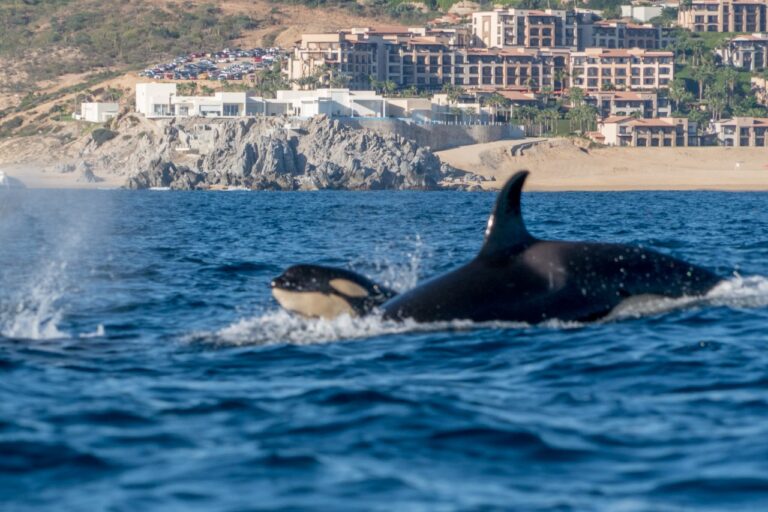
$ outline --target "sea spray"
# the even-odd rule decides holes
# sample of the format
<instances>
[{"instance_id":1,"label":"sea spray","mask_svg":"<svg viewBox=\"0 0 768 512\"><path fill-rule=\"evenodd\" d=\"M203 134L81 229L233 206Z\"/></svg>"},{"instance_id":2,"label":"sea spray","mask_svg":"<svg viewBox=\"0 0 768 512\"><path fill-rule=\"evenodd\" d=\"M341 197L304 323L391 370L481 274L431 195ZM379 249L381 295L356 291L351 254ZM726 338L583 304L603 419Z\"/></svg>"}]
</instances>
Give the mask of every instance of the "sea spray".
<instances>
[{"instance_id":1,"label":"sea spray","mask_svg":"<svg viewBox=\"0 0 768 512\"><path fill-rule=\"evenodd\" d=\"M99 224L105 220L103 195L94 195L89 202L80 201L78 196L62 192L56 197L47 197L43 203L31 192L17 191L0 211L0 243L9 249L1 263L7 270L0 273L0 335L12 338L37 340L63 338L72 336L61 326L73 306L78 292L78 280L75 276L81 269L84 255L93 251L90 241L95 239Z\"/></svg>"}]
</instances>

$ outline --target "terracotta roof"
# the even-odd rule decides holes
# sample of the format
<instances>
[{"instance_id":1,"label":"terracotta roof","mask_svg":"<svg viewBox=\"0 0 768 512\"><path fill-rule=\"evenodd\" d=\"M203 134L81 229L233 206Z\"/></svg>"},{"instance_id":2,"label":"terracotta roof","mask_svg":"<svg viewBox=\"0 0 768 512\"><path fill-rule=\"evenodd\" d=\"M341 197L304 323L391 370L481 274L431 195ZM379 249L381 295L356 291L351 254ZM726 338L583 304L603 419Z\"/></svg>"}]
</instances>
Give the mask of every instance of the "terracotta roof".
<instances>
[{"instance_id":1,"label":"terracotta roof","mask_svg":"<svg viewBox=\"0 0 768 512\"><path fill-rule=\"evenodd\" d=\"M498 91L498 94L512 101L536 101L535 95L532 93L525 93L518 91Z\"/></svg>"},{"instance_id":2,"label":"terracotta roof","mask_svg":"<svg viewBox=\"0 0 768 512\"><path fill-rule=\"evenodd\" d=\"M654 127L658 127L669 128L675 126L675 118L654 118L652 119L636 119L630 123L634 126Z\"/></svg>"},{"instance_id":3,"label":"terracotta roof","mask_svg":"<svg viewBox=\"0 0 768 512\"><path fill-rule=\"evenodd\" d=\"M631 91L595 91L587 94L587 96L600 97L610 96L617 100L643 100L647 96L656 94L650 92L642 93Z\"/></svg>"},{"instance_id":4,"label":"terracotta roof","mask_svg":"<svg viewBox=\"0 0 768 512\"><path fill-rule=\"evenodd\" d=\"M603 124L611 124L618 123L630 120L633 118L630 116L611 116L604 118L602 121Z\"/></svg>"}]
</instances>

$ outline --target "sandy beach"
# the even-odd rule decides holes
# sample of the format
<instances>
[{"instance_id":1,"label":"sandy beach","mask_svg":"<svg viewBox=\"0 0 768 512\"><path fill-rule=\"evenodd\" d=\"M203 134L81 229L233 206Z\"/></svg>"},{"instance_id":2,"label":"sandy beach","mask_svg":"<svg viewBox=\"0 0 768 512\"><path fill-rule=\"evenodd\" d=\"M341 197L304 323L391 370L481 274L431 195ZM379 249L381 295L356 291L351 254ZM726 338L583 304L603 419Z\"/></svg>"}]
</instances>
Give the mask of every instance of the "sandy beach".
<instances>
[{"instance_id":1,"label":"sandy beach","mask_svg":"<svg viewBox=\"0 0 768 512\"><path fill-rule=\"evenodd\" d=\"M494 189L500 187L508 176L520 169L532 171L526 186L528 190L552 191L603 190L768 190L768 148L691 147L687 148L607 148L589 149L577 145L566 139L546 140L524 152L522 156L512 156L510 149L524 141L504 141L460 147L436 153L442 160L458 168L497 179L484 184L485 188Z\"/></svg>"},{"instance_id":2,"label":"sandy beach","mask_svg":"<svg viewBox=\"0 0 768 512\"><path fill-rule=\"evenodd\" d=\"M12 164L8 165L0 164L0 171L6 175L22 182L27 188L44 189L92 189L121 188L125 182L125 176L113 174L98 175L104 181L92 182L83 181L79 173L59 173L49 170L41 165Z\"/></svg>"},{"instance_id":3,"label":"sandy beach","mask_svg":"<svg viewBox=\"0 0 768 512\"><path fill-rule=\"evenodd\" d=\"M499 188L508 176L521 169L532 171L526 189L540 191L619 190L768 190L768 148L693 147L689 148L607 148L589 149L567 139L526 139L464 146L435 153L444 161L454 166L496 180L484 182L483 187L489 189ZM103 181L92 183L83 181L79 172L60 173L53 170L57 159L54 155L48 155L35 162L35 154L42 154L34 143L24 147L17 139L12 147L5 147L6 162L0 161L0 171L23 182L28 188L79 189L117 188L124 185L126 177L122 174L98 173ZM531 142L537 143L519 155L512 156L512 149Z\"/></svg>"}]
</instances>

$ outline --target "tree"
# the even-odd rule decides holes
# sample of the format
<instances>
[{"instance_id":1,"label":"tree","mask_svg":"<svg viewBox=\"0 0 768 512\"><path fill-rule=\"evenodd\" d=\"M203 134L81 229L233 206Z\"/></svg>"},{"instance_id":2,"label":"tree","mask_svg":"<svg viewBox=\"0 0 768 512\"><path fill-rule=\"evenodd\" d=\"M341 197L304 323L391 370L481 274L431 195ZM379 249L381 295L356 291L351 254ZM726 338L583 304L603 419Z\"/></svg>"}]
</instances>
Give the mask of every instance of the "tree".
<instances>
[{"instance_id":1,"label":"tree","mask_svg":"<svg viewBox=\"0 0 768 512\"><path fill-rule=\"evenodd\" d=\"M451 105L455 105L461 97L467 93L462 87L458 86L449 83L443 84L442 92L447 95L447 99Z\"/></svg>"},{"instance_id":2,"label":"tree","mask_svg":"<svg viewBox=\"0 0 768 512\"><path fill-rule=\"evenodd\" d=\"M701 102L704 96L704 89L712 80L714 76L714 67L710 64L704 64L692 68L692 77L697 81L698 91L698 98Z\"/></svg>"},{"instance_id":3,"label":"tree","mask_svg":"<svg viewBox=\"0 0 768 512\"><path fill-rule=\"evenodd\" d=\"M511 102L506 98L498 93L494 93L483 100L485 105L491 108L493 112L493 119L495 122L498 118L498 112L500 108L507 108Z\"/></svg>"},{"instance_id":4,"label":"tree","mask_svg":"<svg viewBox=\"0 0 768 512\"><path fill-rule=\"evenodd\" d=\"M686 110L681 108L681 105L685 106L693 100L693 95L687 91L685 80L677 78L672 81L669 88L668 95L673 104L673 110Z\"/></svg>"},{"instance_id":5,"label":"tree","mask_svg":"<svg viewBox=\"0 0 768 512\"><path fill-rule=\"evenodd\" d=\"M568 95L570 103L573 107L578 107L584 104L585 96L584 90L578 87L574 87L569 90Z\"/></svg>"}]
</instances>

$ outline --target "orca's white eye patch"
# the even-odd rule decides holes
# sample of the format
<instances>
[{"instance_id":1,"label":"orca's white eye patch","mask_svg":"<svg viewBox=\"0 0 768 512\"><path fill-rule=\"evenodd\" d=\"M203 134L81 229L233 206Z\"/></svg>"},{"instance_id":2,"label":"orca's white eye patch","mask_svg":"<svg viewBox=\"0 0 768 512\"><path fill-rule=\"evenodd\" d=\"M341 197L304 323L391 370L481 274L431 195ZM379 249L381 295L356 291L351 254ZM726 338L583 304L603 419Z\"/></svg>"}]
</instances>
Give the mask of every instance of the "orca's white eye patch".
<instances>
[{"instance_id":1,"label":"orca's white eye patch","mask_svg":"<svg viewBox=\"0 0 768 512\"><path fill-rule=\"evenodd\" d=\"M349 297L360 298L368 296L368 292L361 286L351 281L341 278L329 280L329 285L338 292Z\"/></svg>"}]
</instances>

